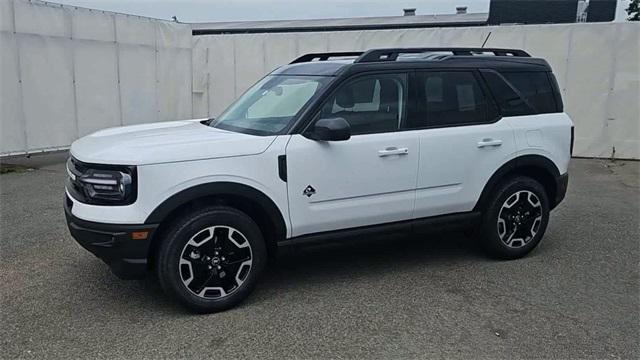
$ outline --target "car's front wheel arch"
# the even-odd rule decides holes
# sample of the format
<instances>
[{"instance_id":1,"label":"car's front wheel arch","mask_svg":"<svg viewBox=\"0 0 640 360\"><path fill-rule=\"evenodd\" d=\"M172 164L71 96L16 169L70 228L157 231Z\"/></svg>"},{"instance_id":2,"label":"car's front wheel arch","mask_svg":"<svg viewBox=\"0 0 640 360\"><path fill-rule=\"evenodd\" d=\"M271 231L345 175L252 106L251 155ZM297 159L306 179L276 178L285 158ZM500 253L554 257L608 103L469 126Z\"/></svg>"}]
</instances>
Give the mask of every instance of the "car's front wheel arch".
<instances>
[{"instance_id":1,"label":"car's front wheel arch","mask_svg":"<svg viewBox=\"0 0 640 360\"><path fill-rule=\"evenodd\" d=\"M243 212L254 220L263 234L269 256L274 258L277 254L277 243L286 238L286 225L282 213L273 201L262 192L252 187L242 184L226 182L202 184L182 191L170 197L155 209L147 219L146 223L160 224L149 246L148 257L149 269L155 265L158 250L167 233L175 224L175 219L179 218L184 214L206 206L215 205L227 206Z\"/></svg>"}]
</instances>

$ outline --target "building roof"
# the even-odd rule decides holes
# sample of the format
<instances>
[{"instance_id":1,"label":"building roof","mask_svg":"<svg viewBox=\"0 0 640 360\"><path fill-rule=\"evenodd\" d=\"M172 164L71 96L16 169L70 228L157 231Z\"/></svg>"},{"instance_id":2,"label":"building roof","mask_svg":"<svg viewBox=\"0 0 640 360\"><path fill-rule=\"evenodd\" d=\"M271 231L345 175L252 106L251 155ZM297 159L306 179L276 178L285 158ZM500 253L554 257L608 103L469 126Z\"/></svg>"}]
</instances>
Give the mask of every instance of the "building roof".
<instances>
[{"instance_id":1,"label":"building roof","mask_svg":"<svg viewBox=\"0 0 640 360\"><path fill-rule=\"evenodd\" d=\"M451 14L404 16L372 17L325 19L295 20L253 21L197 23L190 24L194 35L217 34L251 33L298 32L321 31L338 31L361 30L412 28L456 26L473 26L486 25L488 18L488 13L467 13L463 14Z\"/></svg>"}]
</instances>

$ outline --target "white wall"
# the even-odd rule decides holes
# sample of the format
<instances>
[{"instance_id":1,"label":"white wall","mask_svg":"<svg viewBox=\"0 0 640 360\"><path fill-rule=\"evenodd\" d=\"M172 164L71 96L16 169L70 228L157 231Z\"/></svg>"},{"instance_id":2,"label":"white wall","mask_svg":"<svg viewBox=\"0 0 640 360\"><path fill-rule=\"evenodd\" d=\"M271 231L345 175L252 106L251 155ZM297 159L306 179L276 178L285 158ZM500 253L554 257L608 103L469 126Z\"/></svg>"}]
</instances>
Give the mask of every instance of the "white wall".
<instances>
[{"instance_id":1,"label":"white wall","mask_svg":"<svg viewBox=\"0 0 640 360\"><path fill-rule=\"evenodd\" d=\"M0 0L0 147L0 156L66 148L75 139L99 129L123 125L192 117L192 39L190 26L171 22L73 7L48 4L35 0Z\"/></svg>"},{"instance_id":2,"label":"white wall","mask_svg":"<svg viewBox=\"0 0 640 360\"><path fill-rule=\"evenodd\" d=\"M190 25L133 16L45 3L35 0L0 0L0 156L29 153L64 148L79 137L102 128L131 124L197 117L216 116L247 88L265 74L301 54L311 52L364 50L376 47L423 46L479 46L490 35L485 46L522 48L550 62L562 88L566 110L576 122L575 156L611 157L615 146L615 157L640 159L639 98L640 68L640 23L606 23L388 30L335 32L191 36Z\"/></svg>"},{"instance_id":3,"label":"white wall","mask_svg":"<svg viewBox=\"0 0 640 360\"><path fill-rule=\"evenodd\" d=\"M553 68L562 90L566 110L572 117L576 125L575 156L611 157L615 146L615 157L640 159L639 101L640 65L640 24L628 23L592 23L588 24L571 24L390 30L335 32L211 35L194 37L194 89L199 91L194 96L194 115L201 117L218 115L227 105L253 83L276 67L287 63L297 56L309 52L364 50L377 47L480 46L489 35L486 47L523 48L534 56L546 58Z\"/></svg>"}]
</instances>

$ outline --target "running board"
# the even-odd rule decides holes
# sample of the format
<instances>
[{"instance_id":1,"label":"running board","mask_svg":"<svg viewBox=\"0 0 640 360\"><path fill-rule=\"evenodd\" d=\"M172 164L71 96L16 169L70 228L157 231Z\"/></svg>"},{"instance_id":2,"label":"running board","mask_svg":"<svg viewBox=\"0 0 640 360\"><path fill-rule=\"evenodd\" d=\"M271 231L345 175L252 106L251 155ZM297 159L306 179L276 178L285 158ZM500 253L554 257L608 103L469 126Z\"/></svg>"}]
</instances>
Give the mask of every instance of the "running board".
<instances>
[{"instance_id":1,"label":"running board","mask_svg":"<svg viewBox=\"0 0 640 360\"><path fill-rule=\"evenodd\" d=\"M278 247L283 247L312 244L316 243L333 242L349 238L375 236L379 236L402 233L430 233L455 229L462 229L472 227L480 223L481 215L480 211L471 211L473 212L457 213L404 221L352 228L323 232L303 235L284 240L278 242Z\"/></svg>"}]
</instances>

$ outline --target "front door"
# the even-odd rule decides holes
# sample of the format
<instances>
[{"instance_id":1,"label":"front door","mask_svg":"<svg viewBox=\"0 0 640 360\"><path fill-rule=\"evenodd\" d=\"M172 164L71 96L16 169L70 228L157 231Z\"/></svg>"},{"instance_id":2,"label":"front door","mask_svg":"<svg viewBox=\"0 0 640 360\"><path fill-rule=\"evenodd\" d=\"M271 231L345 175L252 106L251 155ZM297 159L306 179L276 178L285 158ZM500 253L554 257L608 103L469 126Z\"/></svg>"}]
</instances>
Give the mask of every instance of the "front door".
<instances>
[{"instance_id":1,"label":"front door","mask_svg":"<svg viewBox=\"0 0 640 360\"><path fill-rule=\"evenodd\" d=\"M351 125L352 137L345 141L316 141L299 134L292 136L286 148L288 181L288 195L293 236L392 222L411 219L413 213L416 179L418 168L418 139L414 132L397 131L407 115L407 74L367 74L349 80L330 97L314 119L334 117L342 117Z\"/></svg>"}]
</instances>

